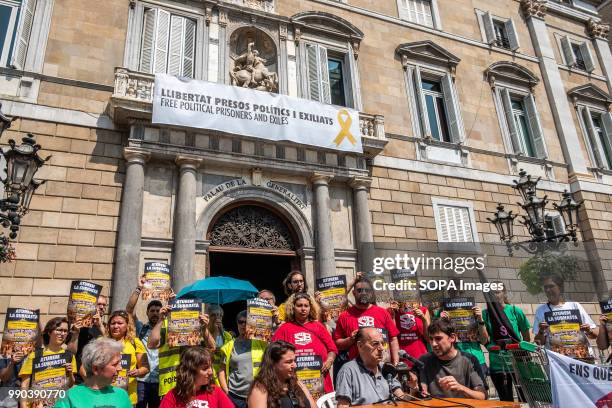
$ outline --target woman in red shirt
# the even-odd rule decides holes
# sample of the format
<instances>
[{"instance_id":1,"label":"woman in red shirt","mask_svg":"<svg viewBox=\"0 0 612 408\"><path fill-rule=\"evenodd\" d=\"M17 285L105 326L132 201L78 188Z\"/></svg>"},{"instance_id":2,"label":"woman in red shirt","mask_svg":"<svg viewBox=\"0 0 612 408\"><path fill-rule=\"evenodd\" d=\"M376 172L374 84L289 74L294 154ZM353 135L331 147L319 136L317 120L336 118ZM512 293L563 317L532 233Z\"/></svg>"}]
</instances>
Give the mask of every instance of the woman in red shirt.
<instances>
[{"instance_id":1,"label":"woman in red shirt","mask_svg":"<svg viewBox=\"0 0 612 408\"><path fill-rule=\"evenodd\" d=\"M272 341L283 340L292 344L296 347L296 361L300 370L299 362L309 360L302 357L314 356L319 357L322 365L320 370L324 380L324 387L325 393L333 392L333 384L329 373L338 352L330 334L324 325L317 320L320 315L319 307L316 301L308 293L297 293L290 296L286 303L286 321L278 328L273 337Z\"/></svg>"},{"instance_id":2,"label":"woman in red shirt","mask_svg":"<svg viewBox=\"0 0 612 408\"><path fill-rule=\"evenodd\" d=\"M400 333L398 337L399 347L413 357L418 359L422 355L428 352L426 346L427 340L426 334L430 321L430 317L428 309L421 305L415 307L407 302L399 303L392 300L391 306L388 310L395 322Z\"/></svg>"},{"instance_id":3,"label":"woman in red shirt","mask_svg":"<svg viewBox=\"0 0 612 408\"><path fill-rule=\"evenodd\" d=\"M198 346L194 346L186 349L181 356L181 361L176 373L177 377L176 387L166 394L161 403L160 408L199 408L203 407L214 408L234 408L234 405L226 394L218 386L214 385L212 365L210 353L204 348Z\"/></svg>"}]
</instances>

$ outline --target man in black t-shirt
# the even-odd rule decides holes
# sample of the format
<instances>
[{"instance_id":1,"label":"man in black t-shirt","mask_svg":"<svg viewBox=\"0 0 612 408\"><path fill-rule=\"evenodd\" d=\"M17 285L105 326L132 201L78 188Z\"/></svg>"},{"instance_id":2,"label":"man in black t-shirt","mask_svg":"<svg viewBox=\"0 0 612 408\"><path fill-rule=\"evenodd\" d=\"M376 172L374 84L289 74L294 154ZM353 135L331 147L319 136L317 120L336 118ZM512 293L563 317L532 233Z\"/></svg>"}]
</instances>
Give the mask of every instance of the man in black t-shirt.
<instances>
[{"instance_id":1,"label":"man in black t-shirt","mask_svg":"<svg viewBox=\"0 0 612 408\"><path fill-rule=\"evenodd\" d=\"M428 326L428 334L433 352L422 355L419 360L424 363L421 375L424 391L435 397L450 398L469 398L482 400L486 399L485 387L482 380L474 368L472 361L455 348L457 337L454 326L448 319L437 319ZM410 386L416 388L416 382Z\"/></svg>"}]
</instances>

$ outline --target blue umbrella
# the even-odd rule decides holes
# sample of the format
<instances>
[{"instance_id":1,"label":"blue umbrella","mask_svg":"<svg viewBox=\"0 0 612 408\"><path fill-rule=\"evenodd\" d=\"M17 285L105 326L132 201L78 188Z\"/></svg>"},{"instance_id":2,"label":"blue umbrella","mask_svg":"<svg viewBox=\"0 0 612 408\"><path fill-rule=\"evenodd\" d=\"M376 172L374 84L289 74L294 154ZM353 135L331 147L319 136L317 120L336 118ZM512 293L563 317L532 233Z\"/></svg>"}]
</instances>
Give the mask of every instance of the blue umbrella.
<instances>
[{"instance_id":1,"label":"blue umbrella","mask_svg":"<svg viewBox=\"0 0 612 408\"><path fill-rule=\"evenodd\" d=\"M209 303L224 304L253 298L258 295L258 291L249 281L235 279L230 277L225 277L219 276L217 277L211 277L199 280L192 284L185 287L178 293L177 298L196 298L201 300L205 303Z\"/></svg>"}]
</instances>

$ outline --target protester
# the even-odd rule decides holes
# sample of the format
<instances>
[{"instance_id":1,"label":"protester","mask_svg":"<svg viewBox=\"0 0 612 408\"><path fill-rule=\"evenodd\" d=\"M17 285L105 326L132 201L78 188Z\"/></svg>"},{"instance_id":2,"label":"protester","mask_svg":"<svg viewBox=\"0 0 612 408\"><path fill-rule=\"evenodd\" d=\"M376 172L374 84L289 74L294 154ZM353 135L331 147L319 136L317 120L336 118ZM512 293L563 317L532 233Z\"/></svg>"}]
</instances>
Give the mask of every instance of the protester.
<instances>
[{"instance_id":1,"label":"protester","mask_svg":"<svg viewBox=\"0 0 612 408\"><path fill-rule=\"evenodd\" d=\"M498 396L501 401L513 401L513 369L506 351L489 350L490 374L493 383L497 392ZM515 305L510 304L507 295L506 287L502 286L503 290L491 290L496 302L503 306L503 311L507 318L515 334L519 335L519 340L530 342L530 325L523 311ZM490 311L486 308L483 312L483 317L488 332L493 334L493 329ZM488 347L498 346L491 340Z\"/></svg>"},{"instance_id":2,"label":"protester","mask_svg":"<svg viewBox=\"0 0 612 408\"><path fill-rule=\"evenodd\" d=\"M428 328L429 341L433 351L424 355L419 359L424 365L421 375L424 391L435 397L458 398L468 398L484 400L486 396L483 380L475 370L472 361L455 347L457 342L457 335L454 325L449 320L442 318L433 321ZM413 379L410 385L414 390L417 386L416 381Z\"/></svg>"},{"instance_id":3,"label":"protester","mask_svg":"<svg viewBox=\"0 0 612 408\"><path fill-rule=\"evenodd\" d=\"M166 394L161 403L161 408L195 408L199 407L218 408L234 408L234 405L226 394L218 387L213 384L213 374L211 356L209 352L202 347L194 346L185 350L176 373L177 377L176 387Z\"/></svg>"},{"instance_id":4,"label":"protester","mask_svg":"<svg viewBox=\"0 0 612 408\"><path fill-rule=\"evenodd\" d=\"M283 281L283 285L285 293L288 297L295 293L305 293L309 290L306 281L305 276L302 272L298 271L291 271L286 277ZM286 303L281 303L278 308L278 319L280 322L284 322L286 313L285 306Z\"/></svg>"},{"instance_id":5,"label":"protester","mask_svg":"<svg viewBox=\"0 0 612 408\"><path fill-rule=\"evenodd\" d=\"M93 317L93 323L92 327L83 327L80 321L74 322L67 340L67 349L75 355L78 368L81 366L81 356L83 348L91 341L99 337L104 336L106 332L105 327L104 318L108 304L108 298L101 294L98 298L96 305L96 313ZM79 373L75 373L75 378L77 383L81 383L82 379Z\"/></svg>"},{"instance_id":6,"label":"protester","mask_svg":"<svg viewBox=\"0 0 612 408\"><path fill-rule=\"evenodd\" d=\"M132 293L126 306L126 310L131 316L135 324L136 333L146 350L149 367L149 373L144 376L137 379L137 384L138 408L158 408L160 403L159 392L159 378L158 367L159 361L158 350L147 347L147 343L152 329L159 320L160 312L163 305L160 300L152 300L147 305L146 311L148 322L143 324L136 315L135 308L146 280L145 275L141 275L137 287Z\"/></svg>"},{"instance_id":7,"label":"protester","mask_svg":"<svg viewBox=\"0 0 612 408\"><path fill-rule=\"evenodd\" d=\"M389 344L391 363L395 365L399 360L399 349L397 337L399 332L389 313L384 309L375 304L376 300L372 283L369 279L362 277L354 284L353 294L355 298L355 304L339 315L333 337L339 350L349 350L349 359L357 358L358 352L356 344L355 335L360 327L375 327L383 334L383 338L386 344Z\"/></svg>"},{"instance_id":8,"label":"protester","mask_svg":"<svg viewBox=\"0 0 612 408\"><path fill-rule=\"evenodd\" d=\"M384 342L382 334L372 326L358 329L355 335L355 339L358 350L358 357L343 365L339 372L336 382L336 399L338 408L378 403L389 400L392 395L400 399L404 399L404 393L399 382L395 379L389 382L382 376Z\"/></svg>"},{"instance_id":9,"label":"protester","mask_svg":"<svg viewBox=\"0 0 612 408\"><path fill-rule=\"evenodd\" d=\"M463 353L467 353L475 357L480 367L477 371L486 387L487 386L486 379L488 373L488 369L484 353L482 347L488 344L490 339L485 322L483 318L483 313L481 308L477 306L472 308L477 327L475 331L476 337L474 338L470 337L470 341L457 341L456 348ZM450 298L458 297L462 296L461 291L449 291ZM442 310L440 313L440 317L444 319L448 319L449 315L447 311Z\"/></svg>"},{"instance_id":10,"label":"protester","mask_svg":"<svg viewBox=\"0 0 612 408\"><path fill-rule=\"evenodd\" d=\"M290 343L295 346L297 355L315 355L320 357L323 362L321 373L324 378L324 385L325 393L333 392L333 387L332 380L329 372L332 367L338 351L331 336L326 328L318 319L320 311L316 301L309 295L305 293L297 293L290 296L286 303L286 322L279 327L272 337L272 341L282 340Z\"/></svg>"},{"instance_id":11,"label":"protester","mask_svg":"<svg viewBox=\"0 0 612 408\"><path fill-rule=\"evenodd\" d=\"M209 317L208 331L215 340L215 344L216 348L214 354L212 355L213 367L213 378L216 385L219 385L217 374L221 368L223 356L220 350L222 346L229 342L234 338L232 333L224 330L222 319L223 321L224 312L220 305L214 304L208 304L206 310Z\"/></svg>"},{"instance_id":12,"label":"protester","mask_svg":"<svg viewBox=\"0 0 612 408\"><path fill-rule=\"evenodd\" d=\"M99 338L86 345L83 350L81 360L85 375L84 383L76 386L67 391L66 396L55 404L55 408L91 408L98 407L131 408L132 404L126 391L120 388L111 385L117 374L121 369L121 353L124 347L121 343L108 338Z\"/></svg>"},{"instance_id":13,"label":"protester","mask_svg":"<svg viewBox=\"0 0 612 408\"><path fill-rule=\"evenodd\" d=\"M598 335L598 330L596 325L580 303L571 301L564 300L564 279L557 275L544 276L541 280L541 284L548 301L547 303L539 306L536 311L534 320L533 331L535 335L535 341L541 345L548 347L548 325L545 320L545 313L550 311L561 310L578 310L582 323L580 328L589 339L596 339ZM589 346L589 354L593 355L590 345Z\"/></svg>"},{"instance_id":14,"label":"protester","mask_svg":"<svg viewBox=\"0 0 612 408\"><path fill-rule=\"evenodd\" d=\"M596 342L599 349L603 351L607 350L610 346L610 341L607 327L608 319L606 315L602 314L599 319L600 323L600 326ZM612 360L612 352L608 357L607 363L610 363Z\"/></svg>"},{"instance_id":15,"label":"protester","mask_svg":"<svg viewBox=\"0 0 612 408\"><path fill-rule=\"evenodd\" d=\"M431 320L428 309L421 305L414 307L409 306L405 303L401 304L393 300L387 310L394 320L399 331L398 341L399 343L399 348L405 351L414 358L418 358L427 352L426 343L427 345L426 332Z\"/></svg>"},{"instance_id":16,"label":"protester","mask_svg":"<svg viewBox=\"0 0 612 408\"><path fill-rule=\"evenodd\" d=\"M276 298L273 292L267 289L264 289L258 292L258 298L267 301L273 308L273 325L276 327L282 323L279 318L279 307L276 306Z\"/></svg>"},{"instance_id":17,"label":"protester","mask_svg":"<svg viewBox=\"0 0 612 408\"><path fill-rule=\"evenodd\" d=\"M15 389L20 387L20 383L18 375L25 356L23 352L13 352L10 358L4 355L0 356L0 407L5 408L16 408L18 405L18 400L13 397L9 396L8 391L11 388Z\"/></svg>"},{"instance_id":18,"label":"protester","mask_svg":"<svg viewBox=\"0 0 612 408\"><path fill-rule=\"evenodd\" d=\"M159 361L158 365L159 379L159 394L160 398L166 395L176 384L176 370L179 366L181 353L186 347L170 347L166 341L167 333L167 317L170 311L170 306L165 306L160 309L160 316L158 321L153 328L149 336L147 347L151 349L158 349ZM199 318L202 331L202 341L200 345L213 352L216 350L215 341L208 330L209 318L208 314L200 314Z\"/></svg>"},{"instance_id":19,"label":"protester","mask_svg":"<svg viewBox=\"0 0 612 408\"><path fill-rule=\"evenodd\" d=\"M248 396L248 408L316 408L316 403L304 385L296 378L295 347L286 341L276 341L269 344L265 352L259 373L254 380Z\"/></svg>"},{"instance_id":20,"label":"protester","mask_svg":"<svg viewBox=\"0 0 612 408\"><path fill-rule=\"evenodd\" d=\"M140 339L136 336L134 323L127 311L119 310L112 313L109 318L108 337L123 344L123 349L122 354L130 356L130 366L127 372L128 379L127 386L128 394L133 405L136 405L138 400L136 378L143 378L149 371L146 350Z\"/></svg>"},{"instance_id":21,"label":"protester","mask_svg":"<svg viewBox=\"0 0 612 408\"><path fill-rule=\"evenodd\" d=\"M27 390L31 388L36 388L39 383L43 389L42 380L39 381L38 375L33 368L34 366L34 360L54 355L63 355L65 371L65 376L64 389L68 389L75 383L76 361L72 352L66 350L63 346L69 331L68 320L64 317L56 317L47 322L42 333L44 347L29 354L25 360L19 372L19 376L21 380L21 390ZM26 399L20 400L20 407L24 408L28 406Z\"/></svg>"},{"instance_id":22,"label":"protester","mask_svg":"<svg viewBox=\"0 0 612 408\"><path fill-rule=\"evenodd\" d=\"M245 338L246 333L247 311L242 311L237 316L237 323L239 334L237 338L230 341L221 348L221 352L223 356L221 368L218 374L219 382L221 387L228 395L237 408L246 408L248 395L253 380L260 370L260 366L267 346L266 342L259 340Z\"/></svg>"}]
</instances>

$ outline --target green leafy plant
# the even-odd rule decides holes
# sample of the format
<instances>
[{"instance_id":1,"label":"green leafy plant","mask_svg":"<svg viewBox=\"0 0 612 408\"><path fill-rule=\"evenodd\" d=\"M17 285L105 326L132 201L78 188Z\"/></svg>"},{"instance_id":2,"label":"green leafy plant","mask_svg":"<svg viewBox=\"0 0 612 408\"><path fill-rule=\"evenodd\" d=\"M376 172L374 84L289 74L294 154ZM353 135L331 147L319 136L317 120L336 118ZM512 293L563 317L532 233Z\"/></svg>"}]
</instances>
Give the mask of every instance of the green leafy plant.
<instances>
[{"instance_id":1,"label":"green leafy plant","mask_svg":"<svg viewBox=\"0 0 612 408\"><path fill-rule=\"evenodd\" d=\"M542 292L542 288L540 283L543 277L554 275L558 275L565 281L576 280L578 265L578 260L575 256L569 255L564 255L557 252L547 251L531 258L521 265L518 274L519 277L526 287L528 292L534 296Z\"/></svg>"}]
</instances>

